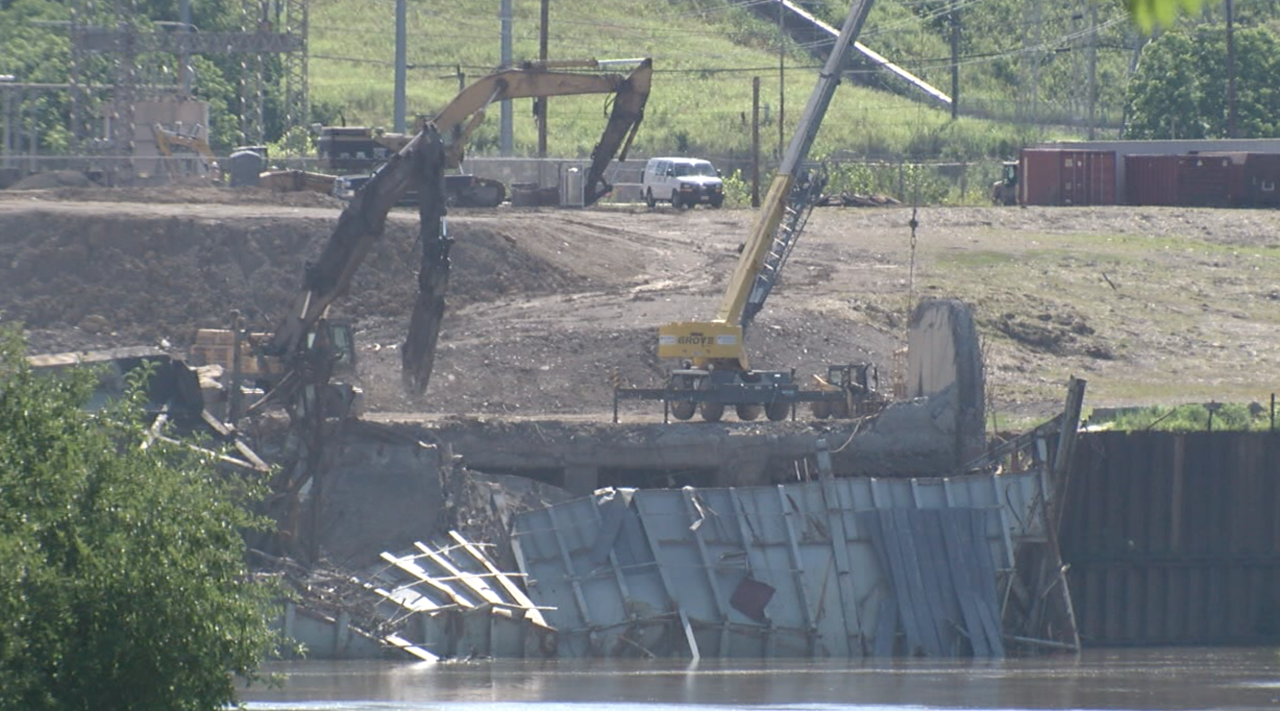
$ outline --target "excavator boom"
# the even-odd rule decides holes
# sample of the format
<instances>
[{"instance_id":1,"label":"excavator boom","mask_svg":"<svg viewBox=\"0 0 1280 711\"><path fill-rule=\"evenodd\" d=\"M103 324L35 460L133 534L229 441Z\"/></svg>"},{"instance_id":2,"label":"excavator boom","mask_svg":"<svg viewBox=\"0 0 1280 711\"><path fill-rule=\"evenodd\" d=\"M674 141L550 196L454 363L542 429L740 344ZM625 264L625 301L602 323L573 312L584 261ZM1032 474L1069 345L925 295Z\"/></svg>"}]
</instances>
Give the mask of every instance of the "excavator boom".
<instances>
[{"instance_id":1,"label":"excavator boom","mask_svg":"<svg viewBox=\"0 0 1280 711\"><path fill-rule=\"evenodd\" d=\"M532 62L510 69L500 70L477 81L463 90L431 120L445 143L446 168L459 168L470 135L483 120L486 109L494 102L512 99L595 94L611 95L612 105L605 131L593 150L585 188L584 203L589 206L612 189L604 179L605 170L614 157L625 160L633 136L642 118L652 82L652 60L646 58L637 60ZM597 68L620 62L639 62L629 74L591 74L557 70L572 68ZM395 134L381 136L380 142L393 149L399 149L408 138Z\"/></svg>"},{"instance_id":2,"label":"excavator boom","mask_svg":"<svg viewBox=\"0 0 1280 711\"><path fill-rule=\"evenodd\" d=\"M307 371L313 330L335 299L346 293L355 273L384 227L388 212L414 186L419 195L422 262L419 274L419 293L402 356L406 388L421 394L427 387L444 306L443 301L448 272L450 241L444 233L443 219L445 215L444 169L459 158L470 129L462 127L465 120L473 129L489 102L509 98L595 93L614 93L613 107L604 134L594 150L586 197L589 205L608 190L603 171L616 153L625 153L642 116L652 77L651 59L644 59L628 76L580 74L548 70L544 64L496 72L465 89L432 121L426 122L414 136L409 137L361 189L339 217L338 223L319 257L306 268L301 295L276 330L266 352L285 357L292 371ZM572 66L600 66L592 60Z\"/></svg>"}]
</instances>

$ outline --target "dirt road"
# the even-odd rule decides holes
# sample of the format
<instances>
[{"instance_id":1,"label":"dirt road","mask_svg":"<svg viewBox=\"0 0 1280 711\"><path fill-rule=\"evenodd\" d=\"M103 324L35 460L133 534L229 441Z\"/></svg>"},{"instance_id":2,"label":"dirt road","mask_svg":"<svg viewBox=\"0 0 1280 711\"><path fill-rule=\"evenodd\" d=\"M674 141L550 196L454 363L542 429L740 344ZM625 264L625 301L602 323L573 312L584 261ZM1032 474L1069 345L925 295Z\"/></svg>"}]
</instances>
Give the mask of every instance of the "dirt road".
<instances>
[{"instance_id":1,"label":"dirt road","mask_svg":"<svg viewBox=\"0 0 1280 711\"><path fill-rule=\"evenodd\" d=\"M757 367L795 367L803 378L833 361L870 360L878 363L885 388L897 369L909 299L954 295L974 305L985 342L991 408L1001 420L1037 418L1058 409L1068 375L1087 377L1091 406L1262 399L1280 387L1280 212L1118 207L1114 208L923 208L913 251L908 209L818 209L778 288L747 338ZM711 316L753 214L749 211L683 210L612 207L587 210L513 209L453 212L448 231L456 240L449 306L431 387L420 401L399 393L399 353L415 286L416 212L397 213L336 310L356 321L361 345L359 368L371 411L606 416L612 376L636 387L658 385L665 367L654 355L659 323ZM32 352L157 343L183 348L199 326L219 326L237 308L269 329L294 297L306 259L318 253L340 209L326 198L280 200L225 191L187 189L167 196L99 191L0 193L0 320L25 322Z\"/></svg>"}]
</instances>

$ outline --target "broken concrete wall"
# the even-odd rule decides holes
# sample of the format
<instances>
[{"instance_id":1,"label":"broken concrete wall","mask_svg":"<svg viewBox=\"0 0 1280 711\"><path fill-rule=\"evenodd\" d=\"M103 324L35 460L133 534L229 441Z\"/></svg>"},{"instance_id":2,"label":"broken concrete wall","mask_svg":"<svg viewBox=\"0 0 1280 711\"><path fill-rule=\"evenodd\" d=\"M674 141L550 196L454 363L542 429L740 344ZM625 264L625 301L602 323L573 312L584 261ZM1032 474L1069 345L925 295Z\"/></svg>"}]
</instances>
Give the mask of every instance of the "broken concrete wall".
<instances>
[{"instance_id":1,"label":"broken concrete wall","mask_svg":"<svg viewBox=\"0 0 1280 711\"><path fill-rule=\"evenodd\" d=\"M330 560L341 566L357 566L370 562L378 551L406 549L436 530L444 498L440 475L441 459L437 449L414 442L357 441L342 443L333 465L325 474L320 492L322 507L320 547Z\"/></svg>"},{"instance_id":2,"label":"broken concrete wall","mask_svg":"<svg viewBox=\"0 0 1280 711\"><path fill-rule=\"evenodd\" d=\"M949 470L980 456L985 450L985 382L980 340L970 307L958 300L940 299L920 302L911 318L908 348L907 396L911 398L930 398L939 404L931 408L934 423L943 430L951 432L950 445L953 449L954 460Z\"/></svg>"}]
</instances>

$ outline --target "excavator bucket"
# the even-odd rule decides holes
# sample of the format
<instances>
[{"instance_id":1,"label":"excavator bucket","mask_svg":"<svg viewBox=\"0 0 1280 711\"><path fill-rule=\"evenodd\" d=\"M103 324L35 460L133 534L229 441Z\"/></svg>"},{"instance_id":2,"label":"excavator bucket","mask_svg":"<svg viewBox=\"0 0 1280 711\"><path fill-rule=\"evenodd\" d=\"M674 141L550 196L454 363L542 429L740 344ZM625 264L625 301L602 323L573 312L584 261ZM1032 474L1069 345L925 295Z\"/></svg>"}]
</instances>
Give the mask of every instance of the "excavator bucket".
<instances>
[{"instance_id":1,"label":"excavator bucket","mask_svg":"<svg viewBox=\"0 0 1280 711\"><path fill-rule=\"evenodd\" d=\"M402 377L406 391L420 395L426 391L434 363L434 357L445 309L445 302L450 266L449 252L453 241L444 233L445 197L445 176L443 172L443 146L437 142L429 145L419 159L424 161L424 170L418 172L421 182L418 187L423 199L419 200L420 226L419 241L423 248L418 279L418 292L411 317L407 339L402 348ZM440 166L436 171L428 166Z\"/></svg>"}]
</instances>

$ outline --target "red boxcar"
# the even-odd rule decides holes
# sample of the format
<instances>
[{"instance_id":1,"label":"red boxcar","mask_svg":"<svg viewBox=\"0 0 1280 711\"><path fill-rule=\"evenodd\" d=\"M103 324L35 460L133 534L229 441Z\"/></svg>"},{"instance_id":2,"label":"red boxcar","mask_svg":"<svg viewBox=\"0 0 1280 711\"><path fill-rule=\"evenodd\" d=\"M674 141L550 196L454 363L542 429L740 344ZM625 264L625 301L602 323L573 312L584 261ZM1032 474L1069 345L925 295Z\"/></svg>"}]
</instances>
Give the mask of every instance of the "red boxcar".
<instances>
[{"instance_id":1,"label":"red boxcar","mask_svg":"<svg viewBox=\"0 0 1280 711\"><path fill-rule=\"evenodd\" d=\"M1177 183L1178 187L1178 205L1189 206L1227 206L1231 204L1233 167L1235 163L1232 156L1227 154L1194 154L1178 157Z\"/></svg>"},{"instance_id":2,"label":"red boxcar","mask_svg":"<svg viewBox=\"0 0 1280 711\"><path fill-rule=\"evenodd\" d=\"M1240 172L1240 178L1232 196L1232 203L1236 205L1255 207L1271 207L1280 206L1280 191L1276 188L1280 179L1280 154L1248 153L1245 157L1243 168Z\"/></svg>"},{"instance_id":3,"label":"red boxcar","mask_svg":"<svg viewBox=\"0 0 1280 711\"><path fill-rule=\"evenodd\" d=\"M1174 155L1128 155L1124 158L1126 202L1132 205L1177 205L1179 197L1178 192L1178 169L1180 156Z\"/></svg>"},{"instance_id":4,"label":"red boxcar","mask_svg":"<svg viewBox=\"0 0 1280 711\"><path fill-rule=\"evenodd\" d=\"M1051 149L1023 149L1020 161L1019 202L1024 205L1061 205L1066 206L1111 205L1116 203L1116 154L1111 151Z\"/></svg>"}]
</instances>

